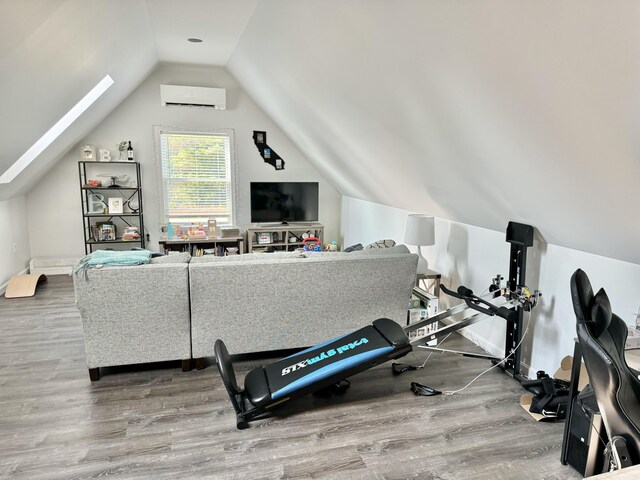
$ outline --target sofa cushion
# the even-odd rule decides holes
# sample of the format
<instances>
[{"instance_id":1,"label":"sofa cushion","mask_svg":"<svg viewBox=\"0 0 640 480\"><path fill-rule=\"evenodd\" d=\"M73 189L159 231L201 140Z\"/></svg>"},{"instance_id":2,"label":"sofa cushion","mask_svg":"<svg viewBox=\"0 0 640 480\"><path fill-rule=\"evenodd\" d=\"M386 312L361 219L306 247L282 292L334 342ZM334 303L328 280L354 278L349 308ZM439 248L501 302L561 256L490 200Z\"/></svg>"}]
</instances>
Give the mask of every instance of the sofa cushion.
<instances>
[{"instance_id":1,"label":"sofa cushion","mask_svg":"<svg viewBox=\"0 0 640 480\"><path fill-rule=\"evenodd\" d=\"M231 353L256 352L313 345L332 337L336 337L369 323L374 319L385 317L402 324L406 321L407 303L415 282L417 255L409 253L405 245L373 252L306 252L302 258L296 252L277 254L248 254L233 258L199 258L191 260L189 268L192 332L192 353L195 358L210 356L216 339L223 338Z\"/></svg>"},{"instance_id":2,"label":"sofa cushion","mask_svg":"<svg viewBox=\"0 0 640 480\"><path fill-rule=\"evenodd\" d=\"M82 320L87 367L92 368L183 359L191 358L191 350L188 264L151 264L115 267L88 270L86 275L74 275L76 302Z\"/></svg>"},{"instance_id":3,"label":"sofa cushion","mask_svg":"<svg viewBox=\"0 0 640 480\"><path fill-rule=\"evenodd\" d=\"M150 262L152 264L173 264L188 263L191 259L191 255L187 252L182 252L175 254L171 254L152 258Z\"/></svg>"},{"instance_id":4,"label":"sofa cushion","mask_svg":"<svg viewBox=\"0 0 640 480\"><path fill-rule=\"evenodd\" d=\"M356 256L385 255L394 254L404 254L411 253L406 245L401 244L392 247L386 248L371 248L353 252L349 253L349 255Z\"/></svg>"},{"instance_id":5,"label":"sofa cushion","mask_svg":"<svg viewBox=\"0 0 640 480\"><path fill-rule=\"evenodd\" d=\"M242 255L220 256L208 255L201 257L192 257L190 264L210 263L223 264L234 264L240 262L244 264L267 263L284 263L294 261L297 259L313 259L336 260L353 259L362 256L375 256L398 255L411 253L405 245L397 245L393 247L381 249L371 249L352 252L316 252L310 251L298 252L255 253Z\"/></svg>"}]
</instances>

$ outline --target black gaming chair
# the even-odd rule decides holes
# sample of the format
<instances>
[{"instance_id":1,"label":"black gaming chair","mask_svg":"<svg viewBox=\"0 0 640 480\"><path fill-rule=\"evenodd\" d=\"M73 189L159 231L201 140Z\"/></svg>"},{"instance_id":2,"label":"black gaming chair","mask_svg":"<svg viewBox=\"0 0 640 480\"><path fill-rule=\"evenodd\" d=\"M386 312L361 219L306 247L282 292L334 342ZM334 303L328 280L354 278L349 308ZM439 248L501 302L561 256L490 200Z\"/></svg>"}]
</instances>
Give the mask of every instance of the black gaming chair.
<instances>
[{"instance_id":1,"label":"black gaming chair","mask_svg":"<svg viewBox=\"0 0 640 480\"><path fill-rule=\"evenodd\" d=\"M589 379L610 441L612 456L617 468L640 464L640 381L636 372L628 367L624 355L624 347L627 336L627 324L612 312L610 303L605 291L601 289L594 295L589 279L585 272L579 269L572 275L570 283L574 310L577 318L577 333Z\"/></svg>"}]
</instances>

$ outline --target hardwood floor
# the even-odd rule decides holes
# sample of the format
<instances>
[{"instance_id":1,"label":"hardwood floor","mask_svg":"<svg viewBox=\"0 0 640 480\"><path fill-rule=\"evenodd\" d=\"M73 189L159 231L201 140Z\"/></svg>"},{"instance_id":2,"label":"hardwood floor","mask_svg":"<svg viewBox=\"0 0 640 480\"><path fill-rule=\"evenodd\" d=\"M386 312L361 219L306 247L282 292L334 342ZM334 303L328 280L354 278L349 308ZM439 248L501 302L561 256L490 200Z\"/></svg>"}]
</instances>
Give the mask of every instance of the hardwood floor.
<instances>
[{"instance_id":1,"label":"hardwood floor","mask_svg":"<svg viewBox=\"0 0 640 480\"><path fill-rule=\"evenodd\" d=\"M344 396L327 399L310 396L279 410L278 417L252 423L248 430L235 430L235 415L214 365L200 371L182 372L180 363L102 371L101 381L90 383L85 365L81 323L75 306L71 278L52 275L32 299L0 299L0 478L23 479L73 479L107 477L146 479L208 478L241 479L317 478L338 479L566 479L582 477L559 462L563 423L535 423L517 403L523 389L503 373L491 371L458 396L415 397L408 388L413 380L441 389L459 389L488 366L484 361L434 353L425 369L393 377L385 364L352 378L352 386ZM468 340L456 335L446 342L453 348L470 348ZM400 361L420 364L426 357L426 352L418 350ZM236 365L239 379L253 366L264 361L251 360Z\"/></svg>"}]
</instances>

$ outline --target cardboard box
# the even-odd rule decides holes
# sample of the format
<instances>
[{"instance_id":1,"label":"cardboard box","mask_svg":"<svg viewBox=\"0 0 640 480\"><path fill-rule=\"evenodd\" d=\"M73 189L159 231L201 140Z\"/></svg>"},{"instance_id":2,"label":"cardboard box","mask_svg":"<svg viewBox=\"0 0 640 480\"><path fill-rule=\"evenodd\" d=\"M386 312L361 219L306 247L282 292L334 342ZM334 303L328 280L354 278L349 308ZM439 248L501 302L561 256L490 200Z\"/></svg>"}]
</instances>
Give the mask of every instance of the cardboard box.
<instances>
[{"instance_id":1,"label":"cardboard box","mask_svg":"<svg viewBox=\"0 0 640 480\"><path fill-rule=\"evenodd\" d=\"M426 307L410 308L409 311L409 325L433 316L438 313L438 301L437 297L430 295ZM434 323L426 325L409 334L410 341L414 341L424 337L438 330L438 323L434 321ZM426 343L431 346L437 346L437 340L433 340Z\"/></svg>"},{"instance_id":2,"label":"cardboard box","mask_svg":"<svg viewBox=\"0 0 640 480\"><path fill-rule=\"evenodd\" d=\"M640 347L640 330L632 327L628 327L628 334L625 345L625 349L632 349Z\"/></svg>"}]
</instances>

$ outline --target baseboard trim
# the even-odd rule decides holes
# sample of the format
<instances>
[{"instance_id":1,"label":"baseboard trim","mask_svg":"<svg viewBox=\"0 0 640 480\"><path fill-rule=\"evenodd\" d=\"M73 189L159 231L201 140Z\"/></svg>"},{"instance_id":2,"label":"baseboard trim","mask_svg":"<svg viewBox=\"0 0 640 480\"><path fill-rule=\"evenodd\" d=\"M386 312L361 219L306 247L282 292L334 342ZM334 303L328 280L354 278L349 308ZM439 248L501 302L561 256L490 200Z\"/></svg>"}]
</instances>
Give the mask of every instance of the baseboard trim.
<instances>
[{"instance_id":1,"label":"baseboard trim","mask_svg":"<svg viewBox=\"0 0 640 480\"><path fill-rule=\"evenodd\" d=\"M5 292L10 280L4 283L5 284L0 285L0 295L4 295ZM21 271L14 275L21 275L29 273L29 267L28 267Z\"/></svg>"}]
</instances>

